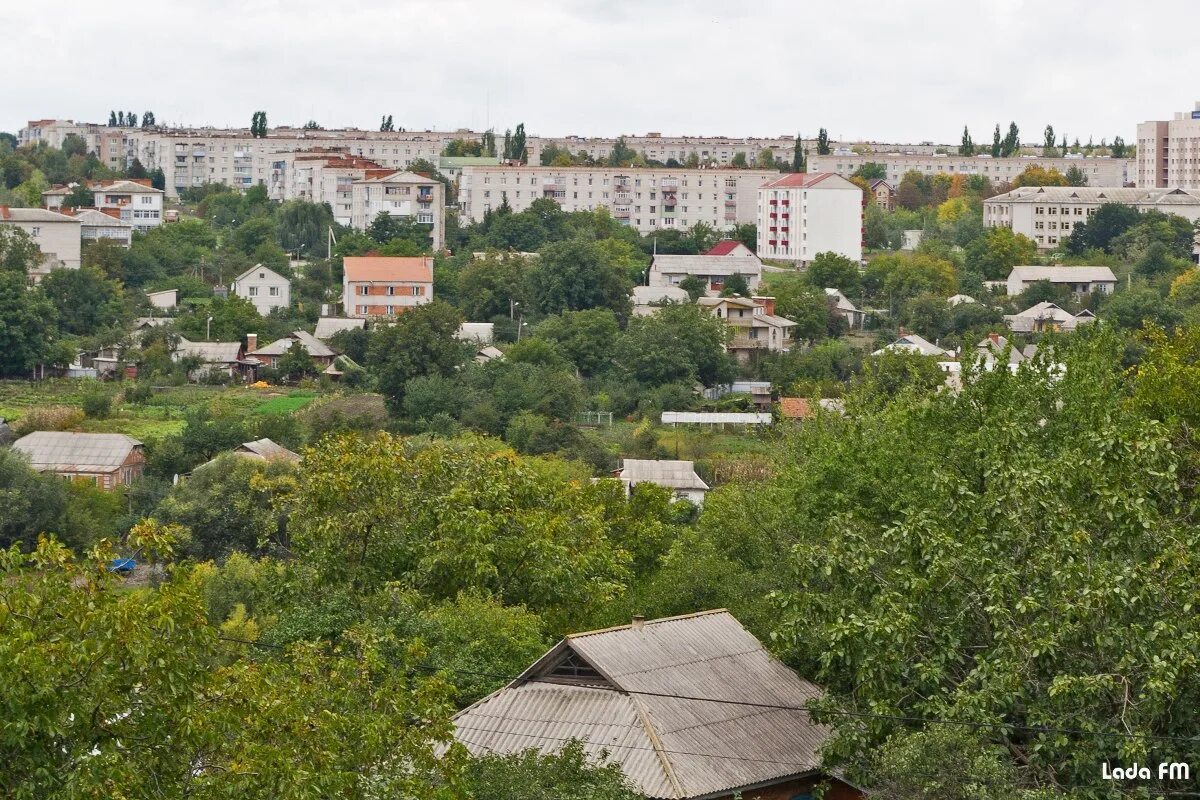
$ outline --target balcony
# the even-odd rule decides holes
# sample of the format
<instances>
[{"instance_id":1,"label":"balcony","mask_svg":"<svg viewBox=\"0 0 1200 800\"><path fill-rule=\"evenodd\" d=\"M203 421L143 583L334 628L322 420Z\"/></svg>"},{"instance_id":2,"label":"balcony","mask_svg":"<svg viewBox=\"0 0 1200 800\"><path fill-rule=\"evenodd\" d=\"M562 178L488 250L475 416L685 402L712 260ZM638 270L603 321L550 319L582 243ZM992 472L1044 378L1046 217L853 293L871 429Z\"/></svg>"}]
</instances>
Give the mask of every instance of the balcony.
<instances>
[{"instance_id":1,"label":"balcony","mask_svg":"<svg viewBox=\"0 0 1200 800\"><path fill-rule=\"evenodd\" d=\"M736 208L736 200L728 199L724 201L726 208Z\"/></svg>"},{"instance_id":2,"label":"balcony","mask_svg":"<svg viewBox=\"0 0 1200 800\"><path fill-rule=\"evenodd\" d=\"M772 219L777 219L779 215L775 212L770 212L768 216Z\"/></svg>"},{"instance_id":3,"label":"balcony","mask_svg":"<svg viewBox=\"0 0 1200 800\"><path fill-rule=\"evenodd\" d=\"M773 205L778 205L778 200L773 198L768 201L770 205L775 206Z\"/></svg>"},{"instance_id":4,"label":"balcony","mask_svg":"<svg viewBox=\"0 0 1200 800\"><path fill-rule=\"evenodd\" d=\"M628 204L632 202L632 195L627 192L617 192L614 197L614 202L618 204Z\"/></svg>"},{"instance_id":5,"label":"balcony","mask_svg":"<svg viewBox=\"0 0 1200 800\"><path fill-rule=\"evenodd\" d=\"M784 199L780 202L784 207L788 207L790 204L790 200L788 199Z\"/></svg>"},{"instance_id":6,"label":"balcony","mask_svg":"<svg viewBox=\"0 0 1200 800\"><path fill-rule=\"evenodd\" d=\"M751 338L747 335L734 335L727 345L728 349L765 349L769 346L767 340L763 338Z\"/></svg>"},{"instance_id":7,"label":"balcony","mask_svg":"<svg viewBox=\"0 0 1200 800\"><path fill-rule=\"evenodd\" d=\"M613 210L613 214L614 218L619 219L628 219L631 213L628 208L620 209L622 208L618 208Z\"/></svg>"},{"instance_id":8,"label":"balcony","mask_svg":"<svg viewBox=\"0 0 1200 800\"><path fill-rule=\"evenodd\" d=\"M418 204L430 204L433 200L433 194L418 194L417 199Z\"/></svg>"}]
</instances>

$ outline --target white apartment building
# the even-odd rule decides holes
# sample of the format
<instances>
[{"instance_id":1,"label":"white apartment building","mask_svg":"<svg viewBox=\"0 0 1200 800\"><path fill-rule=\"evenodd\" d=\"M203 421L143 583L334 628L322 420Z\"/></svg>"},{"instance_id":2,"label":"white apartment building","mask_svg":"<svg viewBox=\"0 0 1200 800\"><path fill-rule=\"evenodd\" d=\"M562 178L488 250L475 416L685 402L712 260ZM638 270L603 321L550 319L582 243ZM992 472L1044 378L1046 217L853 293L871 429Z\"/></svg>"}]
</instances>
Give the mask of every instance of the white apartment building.
<instances>
[{"instance_id":1,"label":"white apartment building","mask_svg":"<svg viewBox=\"0 0 1200 800\"><path fill-rule=\"evenodd\" d=\"M1140 188L1167 188L1200 189L1200 102L1196 102L1193 111L1176 113L1173 120L1143 122L1137 126L1137 144L1135 173L1136 185Z\"/></svg>"},{"instance_id":2,"label":"white apartment building","mask_svg":"<svg viewBox=\"0 0 1200 800\"><path fill-rule=\"evenodd\" d=\"M1124 188L1054 187L1021 187L985 200L983 208L985 225L991 227L1004 226L1031 239L1043 250L1053 249L1070 236L1075 226L1088 220L1100 206L1106 203L1118 203L1134 207L1141 211L1155 210L1180 216L1194 222L1200 218L1200 190Z\"/></svg>"},{"instance_id":3,"label":"white apartment building","mask_svg":"<svg viewBox=\"0 0 1200 800\"><path fill-rule=\"evenodd\" d=\"M18 228L28 233L43 255L43 261L34 267L31 274L35 282L54 268L65 268L78 269L81 264L81 222L76 218L45 209L29 208L12 208L0 205L0 226Z\"/></svg>"},{"instance_id":4,"label":"white apartment building","mask_svg":"<svg viewBox=\"0 0 1200 800\"><path fill-rule=\"evenodd\" d=\"M103 181L90 187L94 194L93 205L99 210L111 209L119 212L120 219L131 224L136 232L150 231L163 223L163 205L164 191L151 187L148 180L118 180L116 181Z\"/></svg>"},{"instance_id":5,"label":"white apartment building","mask_svg":"<svg viewBox=\"0 0 1200 800\"><path fill-rule=\"evenodd\" d=\"M445 186L435 179L409 172L397 171L386 175L361 179L352 183L351 226L359 230L365 230L381 212L393 216L410 218L417 223L430 226L433 251L444 249L444 228Z\"/></svg>"},{"instance_id":6,"label":"white apartment building","mask_svg":"<svg viewBox=\"0 0 1200 800\"><path fill-rule=\"evenodd\" d=\"M858 262L862 260L864 195L860 187L840 175L826 173L791 173L765 185L757 191L757 253L760 258L772 258L793 261L804 267L819 253L832 252Z\"/></svg>"},{"instance_id":7,"label":"white apartment building","mask_svg":"<svg viewBox=\"0 0 1200 800\"><path fill-rule=\"evenodd\" d=\"M1010 183L1030 166L1055 169L1064 174L1073 166L1081 170L1090 186L1123 186L1132 181L1133 160L1124 158L1094 157L1043 158L1032 156L993 158L988 155L964 156L955 155L879 153L862 155L849 153L824 155L810 155L807 164L808 172L832 172L847 178L866 163L882 164L886 169L885 179L896 188L907 172L915 171L924 175L946 174L983 175L995 184Z\"/></svg>"},{"instance_id":8,"label":"white apartment building","mask_svg":"<svg viewBox=\"0 0 1200 800\"><path fill-rule=\"evenodd\" d=\"M552 198L567 212L606 208L618 222L645 233L674 228L687 228L701 221L721 230L756 220L756 193L759 186L780 176L778 171L728 169L686 169L513 166L466 166L461 173L458 203L461 217L466 221L479 222L489 210L499 208L505 201L514 212L525 211L536 199Z\"/></svg>"},{"instance_id":9,"label":"white apartment building","mask_svg":"<svg viewBox=\"0 0 1200 800\"><path fill-rule=\"evenodd\" d=\"M245 298L253 304L260 315L267 316L274 308L286 308L290 306L290 282L286 278L259 263L239 275L231 284L231 290L234 295Z\"/></svg>"}]
</instances>

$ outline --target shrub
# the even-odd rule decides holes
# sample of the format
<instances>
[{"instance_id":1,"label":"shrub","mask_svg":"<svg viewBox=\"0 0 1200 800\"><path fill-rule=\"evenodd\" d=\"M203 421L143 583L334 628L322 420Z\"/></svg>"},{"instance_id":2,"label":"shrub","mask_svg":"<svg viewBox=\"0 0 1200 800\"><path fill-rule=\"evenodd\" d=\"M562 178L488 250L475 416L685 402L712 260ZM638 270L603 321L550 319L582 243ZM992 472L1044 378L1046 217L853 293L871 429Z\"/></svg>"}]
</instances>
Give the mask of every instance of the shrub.
<instances>
[{"instance_id":1,"label":"shrub","mask_svg":"<svg viewBox=\"0 0 1200 800\"><path fill-rule=\"evenodd\" d=\"M146 383L135 383L124 390L123 398L127 402L138 404L143 404L152 399L154 393L150 384Z\"/></svg>"},{"instance_id":2,"label":"shrub","mask_svg":"<svg viewBox=\"0 0 1200 800\"><path fill-rule=\"evenodd\" d=\"M110 416L112 409L112 398L107 392L101 391L92 391L84 396L81 403L83 412L87 417L99 419L103 419Z\"/></svg>"},{"instance_id":3,"label":"shrub","mask_svg":"<svg viewBox=\"0 0 1200 800\"><path fill-rule=\"evenodd\" d=\"M69 406L54 405L50 406L31 408L24 411L19 419L12 423L13 431L22 436L35 431L60 431L75 427L81 423L85 416L84 412L77 408Z\"/></svg>"}]
</instances>

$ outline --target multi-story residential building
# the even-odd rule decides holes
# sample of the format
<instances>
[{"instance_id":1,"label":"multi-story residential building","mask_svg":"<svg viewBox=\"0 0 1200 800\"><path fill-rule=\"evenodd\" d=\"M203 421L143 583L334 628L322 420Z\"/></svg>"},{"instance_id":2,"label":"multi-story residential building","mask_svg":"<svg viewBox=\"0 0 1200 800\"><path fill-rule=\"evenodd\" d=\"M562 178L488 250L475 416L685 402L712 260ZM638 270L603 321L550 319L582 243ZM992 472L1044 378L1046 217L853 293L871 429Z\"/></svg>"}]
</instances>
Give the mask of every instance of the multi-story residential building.
<instances>
[{"instance_id":1,"label":"multi-story residential building","mask_svg":"<svg viewBox=\"0 0 1200 800\"><path fill-rule=\"evenodd\" d=\"M389 175L395 171L370 160L322 148L314 151L280 154L272 164L270 179L267 185L269 197L282 201L297 199L329 204L335 219L341 225L350 226L352 216L352 183L365 178Z\"/></svg>"},{"instance_id":2,"label":"multi-story residential building","mask_svg":"<svg viewBox=\"0 0 1200 800\"><path fill-rule=\"evenodd\" d=\"M290 282L282 275L262 265L258 264L242 273L231 282L231 290L234 295L245 298L253 304L260 315L267 316L274 308L286 308L290 306Z\"/></svg>"},{"instance_id":3,"label":"multi-story residential building","mask_svg":"<svg viewBox=\"0 0 1200 800\"><path fill-rule=\"evenodd\" d=\"M891 211L893 204L893 200L895 192L895 188L885 180L877 178L869 182L869 187L874 197L876 204L884 210Z\"/></svg>"},{"instance_id":4,"label":"multi-story residential building","mask_svg":"<svg viewBox=\"0 0 1200 800\"><path fill-rule=\"evenodd\" d=\"M119 180L115 181L103 181L93 186L95 208L102 211L110 209L118 211L121 220L128 222L132 225L135 231L144 232L159 226L163 221L163 205L164 191L152 187L149 180Z\"/></svg>"},{"instance_id":5,"label":"multi-story residential building","mask_svg":"<svg viewBox=\"0 0 1200 800\"><path fill-rule=\"evenodd\" d=\"M362 256L344 258L343 303L345 317L357 318L397 315L416 306L433 302L433 259L429 257L400 257Z\"/></svg>"},{"instance_id":6,"label":"multi-story residential building","mask_svg":"<svg viewBox=\"0 0 1200 800\"><path fill-rule=\"evenodd\" d=\"M983 207L985 225L990 227L1005 226L1035 241L1039 249L1048 250L1056 247L1071 234L1075 226L1087 221L1102 204L1117 203L1131 206L1141 211L1156 210L1181 216L1193 222L1200 219L1200 190L1168 189L1064 187L1021 187L985 200Z\"/></svg>"},{"instance_id":7,"label":"multi-story residential building","mask_svg":"<svg viewBox=\"0 0 1200 800\"><path fill-rule=\"evenodd\" d=\"M988 155L964 156L955 155L878 153L868 154L842 153L844 154L810 155L807 164L809 172L832 172L847 178L866 163L881 164L886 170L885 180L897 187L906 173L912 171L925 175L945 174L982 175L995 184L1010 183L1030 166L1055 169L1064 174L1072 167L1079 168L1090 186L1123 186L1133 180L1133 159L1104 157L1087 157L1047 158L1028 156L993 158Z\"/></svg>"},{"instance_id":8,"label":"multi-story residential building","mask_svg":"<svg viewBox=\"0 0 1200 800\"><path fill-rule=\"evenodd\" d=\"M32 270L31 275L35 281L55 268L67 268L78 269L81 264L81 222L76 218L45 209L35 208L12 208L0 205L0 226L8 226L21 229L28 233L41 252L44 260Z\"/></svg>"},{"instance_id":9,"label":"multi-story residential building","mask_svg":"<svg viewBox=\"0 0 1200 800\"><path fill-rule=\"evenodd\" d=\"M791 329L797 323L786 318L775 315L775 299L771 297L755 297L751 298L735 297L703 297L698 300L698 304L725 322L731 332L725 348L740 361L748 361L753 353L761 351L780 352L788 350L791 344Z\"/></svg>"},{"instance_id":10,"label":"multi-story residential building","mask_svg":"<svg viewBox=\"0 0 1200 800\"><path fill-rule=\"evenodd\" d=\"M768 183L758 190L757 229L757 254L762 258L772 258L793 261L804 267L818 254L828 252L839 254L858 262L862 259L864 194L861 188L845 178L832 173L793 173Z\"/></svg>"},{"instance_id":11,"label":"multi-story residential building","mask_svg":"<svg viewBox=\"0 0 1200 800\"><path fill-rule=\"evenodd\" d=\"M467 166L461 171L458 203L461 218L475 222L505 203L515 212L525 211L536 199L552 198L567 212L607 208L617 221L648 234L664 228L683 229L702 222L719 229L756 221L756 189L781 174L774 170L571 167L505 166Z\"/></svg>"},{"instance_id":12,"label":"multi-story residential building","mask_svg":"<svg viewBox=\"0 0 1200 800\"><path fill-rule=\"evenodd\" d=\"M1193 111L1176 113L1173 120L1142 122L1137 128L1135 179L1138 188L1169 188L1200 189L1200 102L1196 102Z\"/></svg>"},{"instance_id":13,"label":"multi-story residential building","mask_svg":"<svg viewBox=\"0 0 1200 800\"><path fill-rule=\"evenodd\" d=\"M382 213L398 217L408 217L418 224L429 225L433 250L441 250L444 245L445 188L442 183L432 178L405 171L399 171L380 176L371 176L352 182L351 226L363 231Z\"/></svg>"}]
</instances>

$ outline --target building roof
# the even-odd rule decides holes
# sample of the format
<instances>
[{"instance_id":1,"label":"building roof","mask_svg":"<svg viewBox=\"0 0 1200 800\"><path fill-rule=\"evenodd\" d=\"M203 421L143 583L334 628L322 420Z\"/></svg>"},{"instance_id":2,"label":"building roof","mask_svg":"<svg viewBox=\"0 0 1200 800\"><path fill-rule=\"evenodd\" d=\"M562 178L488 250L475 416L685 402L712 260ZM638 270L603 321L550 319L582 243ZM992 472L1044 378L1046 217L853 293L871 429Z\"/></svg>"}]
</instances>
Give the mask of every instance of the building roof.
<instances>
[{"instance_id":1,"label":"building roof","mask_svg":"<svg viewBox=\"0 0 1200 800\"><path fill-rule=\"evenodd\" d=\"M341 331L350 330L356 330L365 328L366 320L361 318L352 319L348 318L320 317L316 325L314 335L317 339L328 340Z\"/></svg>"},{"instance_id":2,"label":"building roof","mask_svg":"<svg viewBox=\"0 0 1200 800\"><path fill-rule=\"evenodd\" d=\"M242 346L241 342L193 342L180 337L173 355L176 360L186 357L198 357L206 364L228 364L238 361Z\"/></svg>"},{"instance_id":3,"label":"building roof","mask_svg":"<svg viewBox=\"0 0 1200 800\"><path fill-rule=\"evenodd\" d=\"M718 242L703 255L710 256L726 256L741 248L748 250L742 242L732 239L723 239Z\"/></svg>"},{"instance_id":4,"label":"building roof","mask_svg":"<svg viewBox=\"0 0 1200 800\"><path fill-rule=\"evenodd\" d=\"M835 179L844 183L851 183L832 172L820 172L816 173L794 173L788 174L766 184L762 188L766 189L785 188L811 188L818 184L831 179Z\"/></svg>"},{"instance_id":5,"label":"building roof","mask_svg":"<svg viewBox=\"0 0 1200 800\"><path fill-rule=\"evenodd\" d=\"M1018 279L1024 282L1048 281L1052 283L1083 283L1104 282L1115 283L1116 279L1114 274L1110 268L1103 266L1014 266L1009 275L1008 280Z\"/></svg>"},{"instance_id":6,"label":"building roof","mask_svg":"<svg viewBox=\"0 0 1200 800\"><path fill-rule=\"evenodd\" d=\"M429 257L407 257L359 256L344 258L344 273L346 281L361 282L399 282L432 283L432 273L433 258Z\"/></svg>"},{"instance_id":7,"label":"building roof","mask_svg":"<svg viewBox=\"0 0 1200 800\"><path fill-rule=\"evenodd\" d=\"M129 180L117 180L110 183L105 183L95 184L90 187L93 191L106 193L155 194L166 194L163 190L158 189L148 185Z\"/></svg>"},{"instance_id":8,"label":"building roof","mask_svg":"<svg viewBox=\"0 0 1200 800\"><path fill-rule=\"evenodd\" d=\"M859 309L839 290L835 288L825 288L824 291L827 297L836 300L836 309L843 311L857 312L861 313Z\"/></svg>"},{"instance_id":9,"label":"building roof","mask_svg":"<svg viewBox=\"0 0 1200 800\"><path fill-rule=\"evenodd\" d=\"M466 341L474 341L485 344L493 342L494 337L495 323L489 322L463 322L456 333L456 338Z\"/></svg>"},{"instance_id":10,"label":"building roof","mask_svg":"<svg viewBox=\"0 0 1200 800\"><path fill-rule=\"evenodd\" d=\"M303 331L294 331L291 336L281 338L261 348L254 350L250 355L282 356L287 353L295 342L299 342L312 357L333 357L338 354L313 335Z\"/></svg>"},{"instance_id":11,"label":"building roof","mask_svg":"<svg viewBox=\"0 0 1200 800\"><path fill-rule=\"evenodd\" d=\"M961 304L974 304L978 302L971 296L964 294L955 294L948 298L947 299L947 305L954 306Z\"/></svg>"},{"instance_id":12,"label":"building roof","mask_svg":"<svg viewBox=\"0 0 1200 800\"><path fill-rule=\"evenodd\" d=\"M384 175L369 177L354 181L355 184L374 183L390 183L431 185L437 182L434 178L410 171L402 170L397 170Z\"/></svg>"},{"instance_id":13,"label":"building roof","mask_svg":"<svg viewBox=\"0 0 1200 800\"><path fill-rule=\"evenodd\" d=\"M593 757L605 751L641 793L650 798L698 798L817 772L820 767L820 750L831 731L813 722L803 707L822 692L778 661L724 609L567 636L512 683L454 716L456 738L473 753L516 753L531 748L558 750L567 739L578 738Z\"/></svg>"},{"instance_id":14,"label":"building roof","mask_svg":"<svg viewBox=\"0 0 1200 800\"><path fill-rule=\"evenodd\" d=\"M889 182L882 178L875 178L869 182L869 188L876 192L879 186L886 186L890 190L893 188Z\"/></svg>"},{"instance_id":15,"label":"building roof","mask_svg":"<svg viewBox=\"0 0 1200 800\"><path fill-rule=\"evenodd\" d=\"M26 454L35 470L77 471L98 473L109 472L121 466L135 447L141 446L141 442L124 434L47 431L37 431L24 436L13 444L14 449Z\"/></svg>"},{"instance_id":16,"label":"building roof","mask_svg":"<svg viewBox=\"0 0 1200 800\"><path fill-rule=\"evenodd\" d=\"M1021 187L984 200L985 204L1015 203L1019 204L1038 203L1062 203L1099 204L1114 202L1129 205L1191 205L1200 204L1200 191L1175 188L1076 187Z\"/></svg>"},{"instance_id":17,"label":"building roof","mask_svg":"<svg viewBox=\"0 0 1200 800\"><path fill-rule=\"evenodd\" d=\"M236 284L256 272L262 273L265 275L269 275L271 280L277 279L284 283L288 283L288 279L277 272L259 263L249 268L233 279L232 284Z\"/></svg>"},{"instance_id":18,"label":"building roof","mask_svg":"<svg viewBox=\"0 0 1200 800\"><path fill-rule=\"evenodd\" d=\"M97 209L91 208L84 208L74 210L73 218L79 220L82 225L92 227L124 228L132 230L133 226L130 222L120 219Z\"/></svg>"},{"instance_id":19,"label":"building roof","mask_svg":"<svg viewBox=\"0 0 1200 800\"><path fill-rule=\"evenodd\" d=\"M693 461L673 460L624 459L619 477L635 484L646 482L673 489L692 489L707 490L711 488L696 474Z\"/></svg>"},{"instance_id":20,"label":"building roof","mask_svg":"<svg viewBox=\"0 0 1200 800\"><path fill-rule=\"evenodd\" d=\"M942 348L930 342L917 334L910 333L902 336L892 343L872 353L872 355L879 355L884 352L897 351L915 352L919 354L928 356L933 355L939 356L952 355L951 351Z\"/></svg>"},{"instance_id":21,"label":"building roof","mask_svg":"<svg viewBox=\"0 0 1200 800\"><path fill-rule=\"evenodd\" d=\"M301 461L301 456L287 448L274 442L268 437L253 441L243 443L234 451L247 457L267 462L280 461L297 462Z\"/></svg>"},{"instance_id":22,"label":"building roof","mask_svg":"<svg viewBox=\"0 0 1200 800\"><path fill-rule=\"evenodd\" d=\"M16 208L0 205L0 222L24 222L69 223L80 224L77 218L46 209L36 208Z\"/></svg>"},{"instance_id":23,"label":"building roof","mask_svg":"<svg viewBox=\"0 0 1200 800\"><path fill-rule=\"evenodd\" d=\"M654 257L651 268L655 272L667 274L714 275L727 275L738 274L754 276L761 275L762 263L756 256L671 255L658 254Z\"/></svg>"},{"instance_id":24,"label":"building roof","mask_svg":"<svg viewBox=\"0 0 1200 800\"><path fill-rule=\"evenodd\" d=\"M781 397L779 401L780 412L781 416L791 419L808 419L814 417L819 409L836 413L844 413L844 403L841 399L825 398L819 399L815 405L808 398L798 397Z\"/></svg>"}]
</instances>

